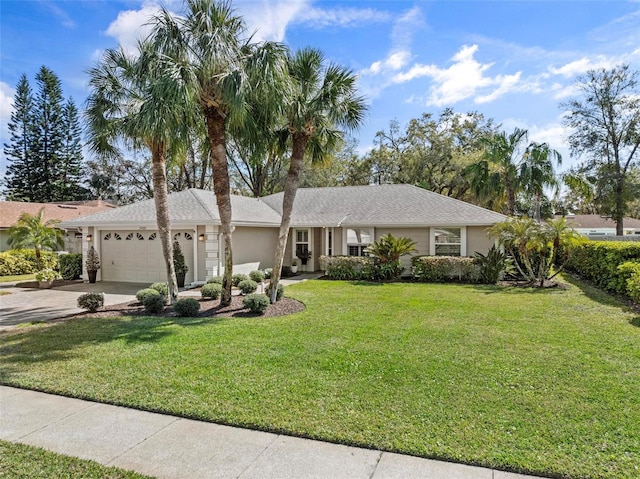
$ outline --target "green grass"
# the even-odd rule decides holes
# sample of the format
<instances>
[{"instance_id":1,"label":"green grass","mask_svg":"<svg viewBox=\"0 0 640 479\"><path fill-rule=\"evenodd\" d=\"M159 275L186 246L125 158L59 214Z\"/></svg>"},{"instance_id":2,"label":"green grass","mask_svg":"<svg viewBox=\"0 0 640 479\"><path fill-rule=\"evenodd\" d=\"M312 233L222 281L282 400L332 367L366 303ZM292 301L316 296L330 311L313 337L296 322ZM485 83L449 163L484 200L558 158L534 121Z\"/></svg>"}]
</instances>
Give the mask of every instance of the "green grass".
<instances>
[{"instance_id":1,"label":"green grass","mask_svg":"<svg viewBox=\"0 0 640 479\"><path fill-rule=\"evenodd\" d=\"M33 274L18 275L0 276L0 283L7 282L29 281L35 279L35 273L31 273Z\"/></svg>"},{"instance_id":2,"label":"green grass","mask_svg":"<svg viewBox=\"0 0 640 479\"><path fill-rule=\"evenodd\" d=\"M142 479L150 477L113 467L103 466L93 461L84 460L54 453L31 446L0 441L0 478L43 479L63 479L67 478L100 479Z\"/></svg>"},{"instance_id":3,"label":"green grass","mask_svg":"<svg viewBox=\"0 0 640 479\"><path fill-rule=\"evenodd\" d=\"M213 421L509 470L577 478L624 478L640 476L640 318L606 295L575 283L566 289L540 290L461 285L390 284L379 285L310 281L287 290L308 306L306 312L279 318L225 318L221 319L127 318L74 320L50 326L36 325L0 335L1 383Z\"/></svg>"}]
</instances>

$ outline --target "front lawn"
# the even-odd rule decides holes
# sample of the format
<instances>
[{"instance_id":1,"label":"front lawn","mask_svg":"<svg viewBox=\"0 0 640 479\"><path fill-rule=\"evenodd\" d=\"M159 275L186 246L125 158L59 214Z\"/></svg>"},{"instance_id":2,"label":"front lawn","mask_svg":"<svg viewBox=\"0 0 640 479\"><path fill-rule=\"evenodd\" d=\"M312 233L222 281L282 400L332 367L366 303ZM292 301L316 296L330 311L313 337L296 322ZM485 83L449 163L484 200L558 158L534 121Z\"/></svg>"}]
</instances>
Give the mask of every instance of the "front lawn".
<instances>
[{"instance_id":1,"label":"front lawn","mask_svg":"<svg viewBox=\"0 0 640 479\"><path fill-rule=\"evenodd\" d=\"M23 281L34 280L35 278L35 272L30 274L18 275L0 276L0 283L9 282L14 282Z\"/></svg>"},{"instance_id":2,"label":"front lawn","mask_svg":"<svg viewBox=\"0 0 640 479\"><path fill-rule=\"evenodd\" d=\"M567 289L540 290L464 285L391 284L382 285L313 281L290 287L287 292L307 304L305 312L285 317L196 319L138 317L75 320L50 326L36 325L0 335L1 383L212 421L497 468L565 477L623 478L640 476L640 329L638 316L606 296L583 286L570 285Z\"/></svg>"}]
</instances>

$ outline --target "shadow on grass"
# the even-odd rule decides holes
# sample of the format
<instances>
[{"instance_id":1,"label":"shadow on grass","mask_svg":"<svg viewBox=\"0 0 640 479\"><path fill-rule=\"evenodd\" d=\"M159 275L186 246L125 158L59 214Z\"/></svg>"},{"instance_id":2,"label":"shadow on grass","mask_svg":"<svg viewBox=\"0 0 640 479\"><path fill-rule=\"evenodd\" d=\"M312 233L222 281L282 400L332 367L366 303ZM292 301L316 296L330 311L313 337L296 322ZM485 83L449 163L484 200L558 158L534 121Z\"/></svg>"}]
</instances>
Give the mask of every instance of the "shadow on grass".
<instances>
[{"instance_id":1,"label":"shadow on grass","mask_svg":"<svg viewBox=\"0 0 640 479\"><path fill-rule=\"evenodd\" d=\"M0 335L0 357L4 364L0 371L0 383L9 381L13 373L21 370L20 365L24 364L53 362L70 359L74 356L74 351L85 346L118 341L125 341L130 344L156 342L176 332L167 326L192 327L217 323L226 318L189 318L150 316L132 316L128 317L93 317L73 319L37 328L31 327L23 329L19 328Z\"/></svg>"}]
</instances>

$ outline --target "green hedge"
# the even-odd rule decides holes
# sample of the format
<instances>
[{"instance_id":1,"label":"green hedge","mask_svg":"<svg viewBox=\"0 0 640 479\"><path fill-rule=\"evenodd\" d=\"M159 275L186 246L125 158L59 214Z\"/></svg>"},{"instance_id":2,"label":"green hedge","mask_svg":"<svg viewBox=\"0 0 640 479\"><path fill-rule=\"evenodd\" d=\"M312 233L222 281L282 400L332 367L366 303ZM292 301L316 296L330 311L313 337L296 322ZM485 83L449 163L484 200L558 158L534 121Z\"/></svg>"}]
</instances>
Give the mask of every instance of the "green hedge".
<instances>
[{"instance_id":1,"label":"green hedge","mask_svg":"<svg viewBox=\"0 0 640 479\"><path fill-rule=\"evenodd\" d=\"M618 267L620 274L625 277L626 281L627 291L629 297L636 302L640 303L640 262L625 262Z\"/></svg>"},{"instance_id":2,"label":"green hedge","mask_svg":"<svg viewBox=\"0 0 640 479\"><path fill-rule=\"evenodd\" d=\"M480 270L473 257L438 256L416 256L412 258L413 279L417 281L426 282L440 282L457 281L469 283L479 282Z\"/></svg>"},{"instance_id":3,"label":"green hedge","mask_svg":"<svg viewBox=\"0 0 640 479\"><path fill-rule=\"evenodd\" d=\"M72 253L68 254L65 254L58 256L60 273L63 279L68 280L75 280L80 279L82 272L82 253Z\"/></svg>"},{"instance_id":4,"label":"green hedge","mask_svg":"<svg viewBox=\"0 0 640 479\"><path fill-rule=\"evenodd\" d=\"M0 253L0 276L33 274L38 271L36 260L35 251L31 249L14 249ZM41 251L42 269L48 268L57 270L58 262L58 255L50 251Z\"/></svg>"},{"instance_id":5,"label":"green hedge","mask_svg":"<svg viewBox=\"0 0 640 479\"><path fill-rule=\"evenodd\" d=\"M567 269L576 273L594 283L602 289L620 294L627 294L627 283L628 275L621 271L618 267L624 263L630 261L640 262L640 242L621 242L589 241L575 247L567 264Z\"/></svg>"}]
</instances>

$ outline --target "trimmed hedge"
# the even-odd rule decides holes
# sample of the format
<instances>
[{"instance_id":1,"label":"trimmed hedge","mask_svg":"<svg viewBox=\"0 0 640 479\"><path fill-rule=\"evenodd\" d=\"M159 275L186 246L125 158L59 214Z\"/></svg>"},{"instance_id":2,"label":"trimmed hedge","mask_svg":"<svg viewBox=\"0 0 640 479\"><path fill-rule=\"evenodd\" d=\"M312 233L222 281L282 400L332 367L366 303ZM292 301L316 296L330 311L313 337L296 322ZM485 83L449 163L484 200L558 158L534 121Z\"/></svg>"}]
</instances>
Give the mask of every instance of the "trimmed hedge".
<instances>
[{"instance_id":1,"label":"trimmed hedge","mask_svg":"<svg viewBox=\"0 0 640 479\"><path fill-rule=\"evenodd\" d=\"M59 270L61 275L64 280L73 280L80 279L82 272L82 253L71 253L67 254L60 255L58 259L59 263Z\"/></svg>"},{"instance_id":2,"label":"trimmed hedge","mask_svg":"<svg viewBox=\"0 0 640 479\"><path fill-rule=\"evenodd\" d=\"M38 271L34 249L14 249L0 253L0 276L32 274ZM41 251L41 255L42 269L57 269L58 263L58 255L50 251Z\"/></svg>"},{"instance_id":3,"label":"trimmed hedge","mask_svg":"<svg viewBox=\"0 0 640 479\"><path fill-rule=\"evenodd\" d=\"M249 279L241 281L238 285L238 288L241 292L242 295L248 295L253 293L257 290L257 286L258 286L256 282L250 279Z\"/></svg>"},{"instance_id":4,"label":"trimmed hedge","mask_svg":"<svg viewBox=\"0 0 640 479\"><path fill-rule=\"evenodd\" d=\"M221 294L222 288L221 284L215 283L207 283L201 287L201 296L204 298L209 298L215 300L219 298Z\"/></svg>"},{"instance_id":5,"label":"trimmed hedge","mask_svg":"<svg viewBox=\"0 0 640 479\"><path fill-rule=\"evenodd\" d=\"M166 298L168 295L169 291L168 284L165 282L157 282L150 285L149 288L157 291L161 294Z\"/></svg>"},{"instance_id":6,"label":"trimmed hedge","mask_svg":"<svg viewBox=\"0 0 640 479\"><path fill-rule=\"evenodd\" d=\"M634 301L640 303L640 262L626 262L617 267L622 276L626 278L627 292L628 296Z\"/></svg>"},{"instance_id":7,"label":"trimmed hedge","mask_svg":"<svg viewBox=\"0 0 640 479\"><path fill-rule=\"evenodd\" d=\"M368 273L374 265L374 258L355 256L322 256L319 258L321 269L325 271L328 278L334 280L364 280L368 279Z\"/></svg>"},{"instance_id":8,"label":"trimmed hedge","mask_svg":"<svg viewBox=\"0 0 640 479\"><path fill-rule=\"evenodd\" d=\"M624 295L628 294L627 275L617 267L628 261L640 262L640 242L623 242L589 241L575 247L567 264L567 269L576 273L595 284L602 289Z\"/></svg>"},{"instance_id":9,"label":"trimmed hedge","mask_svg":"<svg viewBox=\"0 0 640 479\"><path fill-rule=\"evenodd\" d=\"M200 310L200 303L196 299L192 298L185 298L177 301L174 305L174 309L177 315L181 317L193 317L197 316Z\"/></svg>"},{"instance_id":10,"label":"trimmed hedge","mask_svg":"<svg viewBox=\"0 0 640 479\"><path fill-rule=\"evenodd\" d=\"M270 304L269 298L262 294L250 294L243 299L243 305L250 310L253 314L264 314L264 313Z\"/></svg>"},{"instance_id":11,"label":"trimmed hedge","mask_svg":"<svg viewBox=\"0 0 640 479\"><path fill-rule=\"evenodd\" d=\"M91 312L96 312L99 308L104 306L104 293L89 292L85 293L78 297L77 301L77 305L79 308L86 309Z\"/></svg>"},{"instance_id":12,"label":"trimmed hedge","mask_svg":"<svg viewBox=\"0 0 640 479\"><path fill-rule=\"evenodd\" d=\"M452 280L456 280L461 282L472 283L478 282L480 275L480 269L473 257L438 256L417 256L412 258L413 279L422 282L447 282Z\"/></svg>"}]
</instances>

